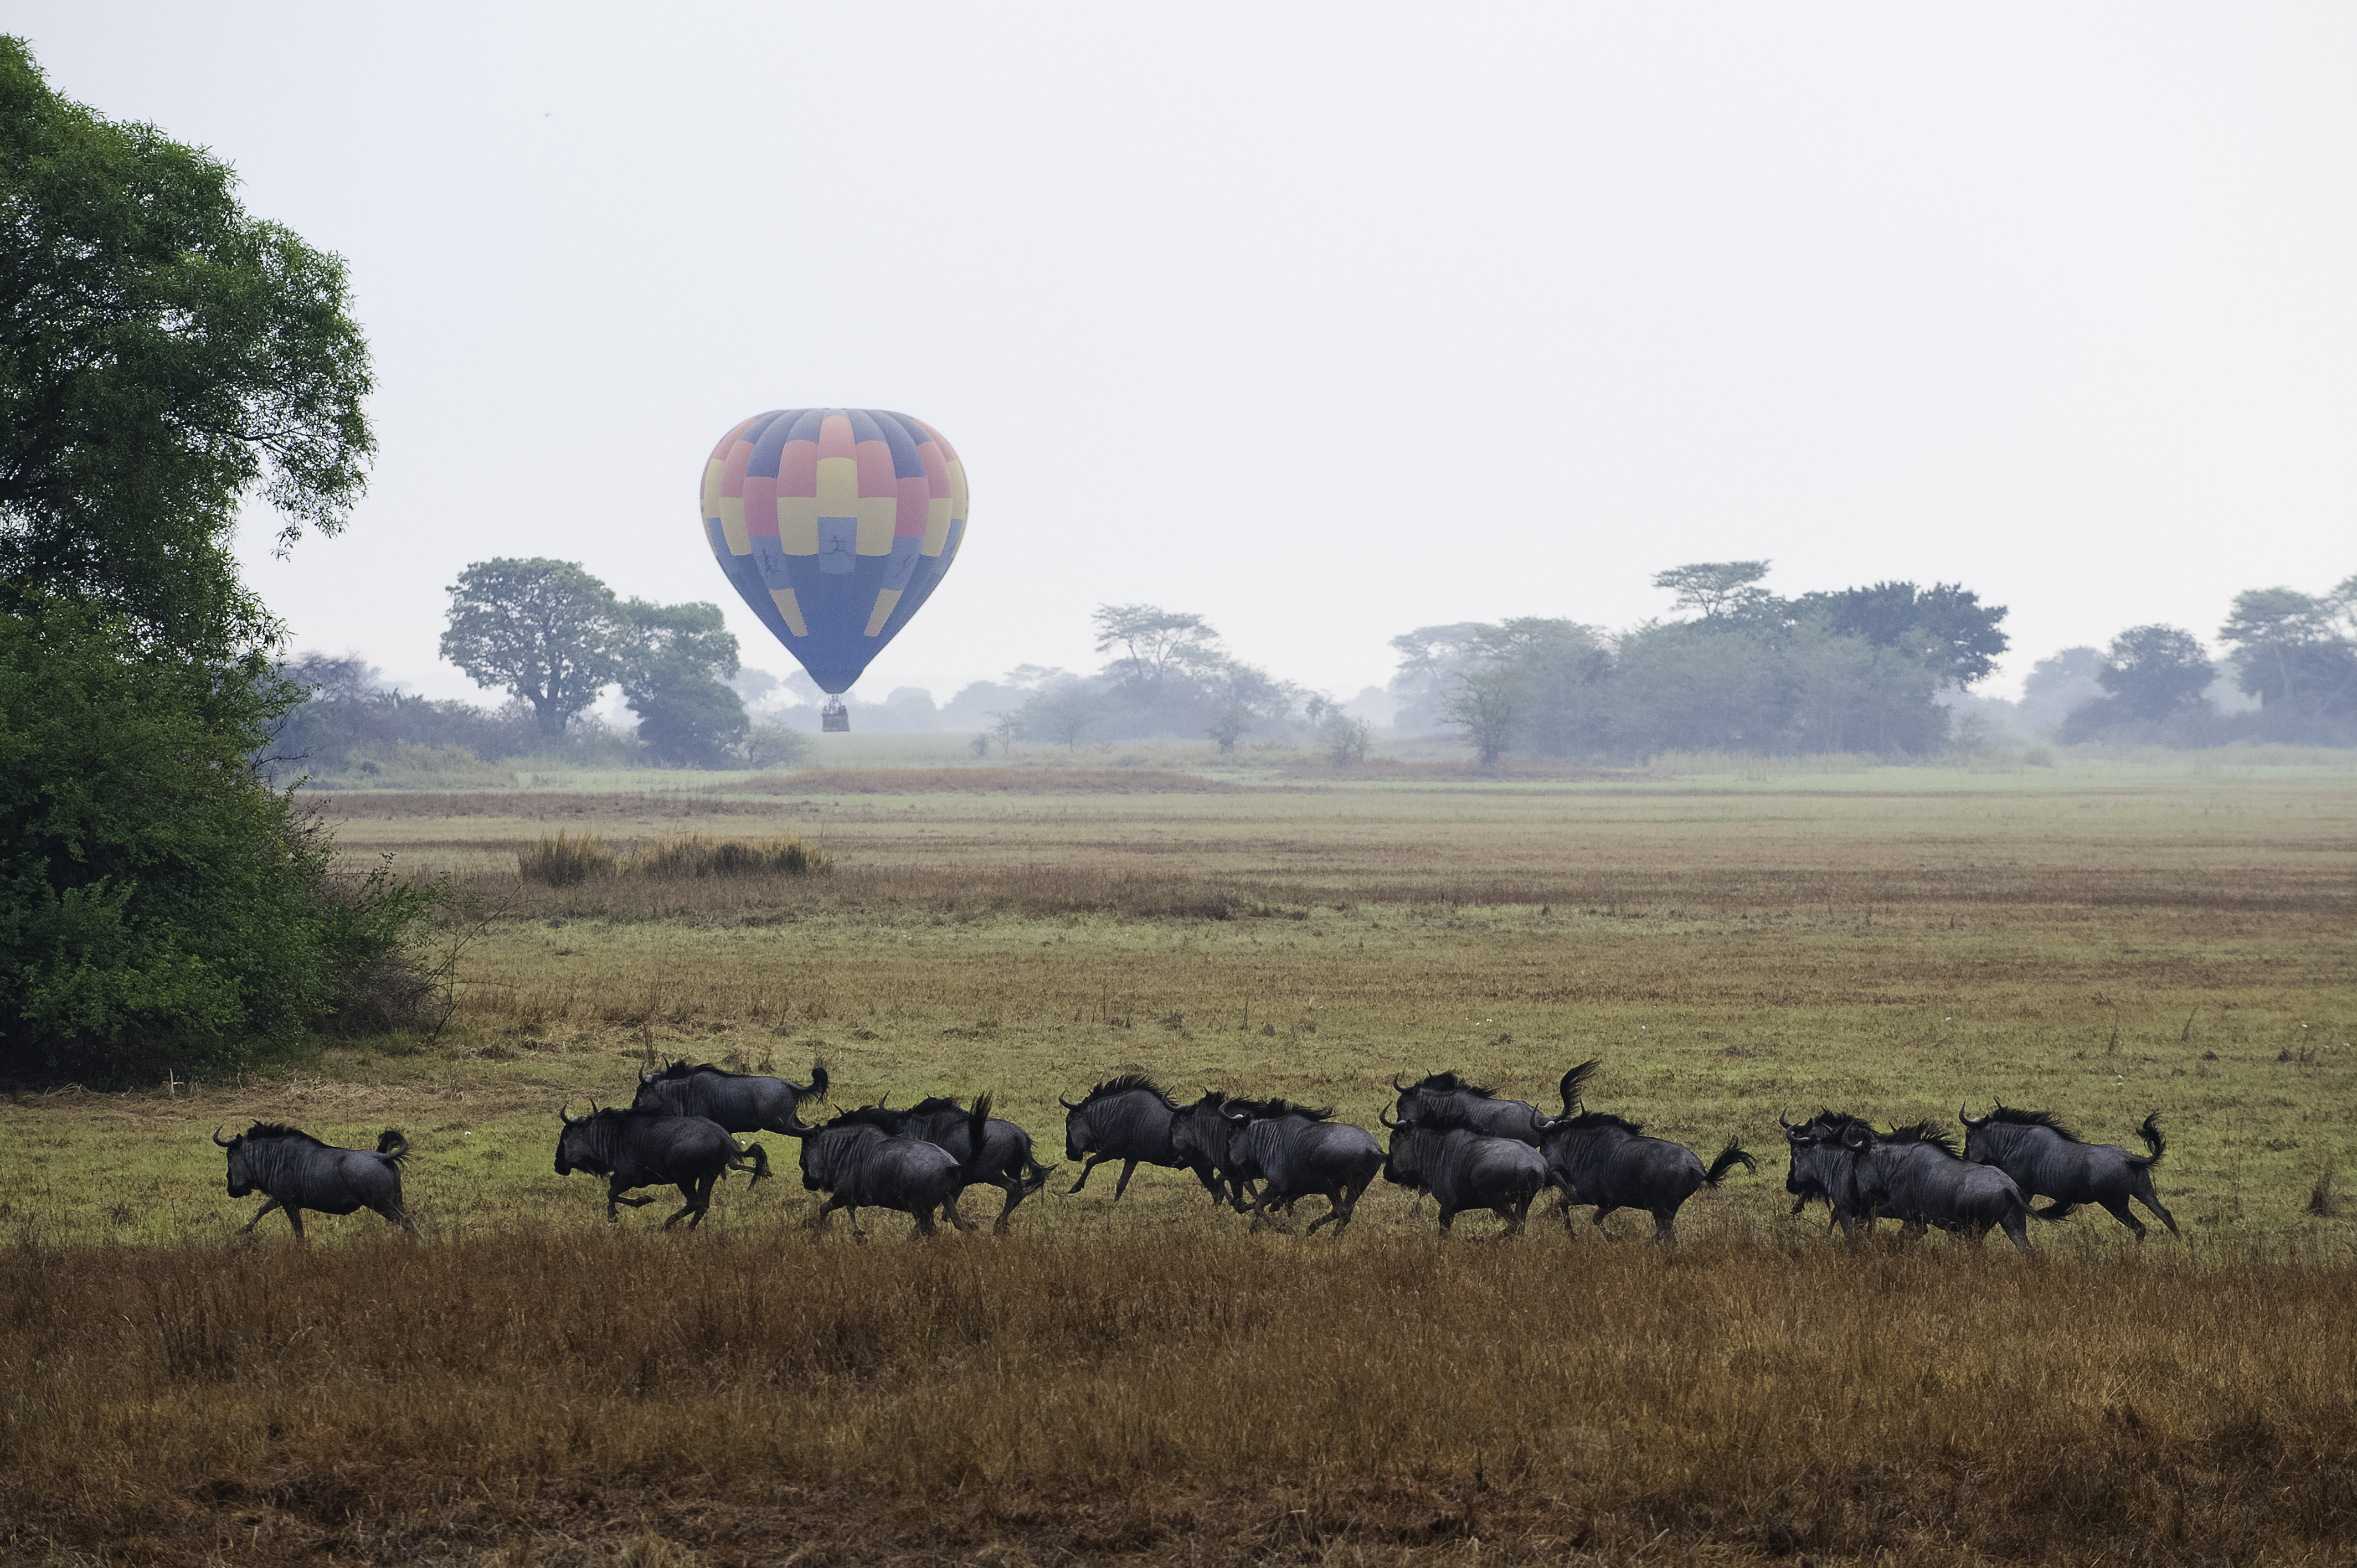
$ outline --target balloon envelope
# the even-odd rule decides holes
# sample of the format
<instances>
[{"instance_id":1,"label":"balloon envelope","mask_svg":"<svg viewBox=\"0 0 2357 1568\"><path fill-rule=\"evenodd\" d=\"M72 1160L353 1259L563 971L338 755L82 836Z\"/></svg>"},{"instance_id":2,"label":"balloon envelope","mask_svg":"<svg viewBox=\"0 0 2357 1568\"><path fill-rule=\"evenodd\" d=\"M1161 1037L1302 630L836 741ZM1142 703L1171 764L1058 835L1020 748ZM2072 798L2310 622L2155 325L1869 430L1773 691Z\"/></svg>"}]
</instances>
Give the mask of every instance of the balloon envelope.
<instances>
[{"instance_id":1,"label":"balloon envelope","mask_svg":"<svg viewBox=\"0 0 2357 1568\"><path fill-rule=\"evenodd\" d=\"M705 465L701 491L705 532L725 573L758 617L829 694L845 692L932 593L957 553L965 528L968 492L963 467L947 441L930 426L907 415L875 410L776 410L745 420L721 439Z\"/></svg>"}]
</instances>

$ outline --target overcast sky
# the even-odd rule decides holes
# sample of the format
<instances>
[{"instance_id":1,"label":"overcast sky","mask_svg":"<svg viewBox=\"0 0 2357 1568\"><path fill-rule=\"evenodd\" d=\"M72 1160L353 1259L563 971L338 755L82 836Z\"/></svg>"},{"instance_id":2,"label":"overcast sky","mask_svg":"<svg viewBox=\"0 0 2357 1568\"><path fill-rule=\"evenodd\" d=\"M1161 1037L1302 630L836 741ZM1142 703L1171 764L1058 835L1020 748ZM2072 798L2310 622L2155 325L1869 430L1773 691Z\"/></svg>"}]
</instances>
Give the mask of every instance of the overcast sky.
<instances>
[{"instance_id":1,"label":"overcast sky","mask_svg":"<svg viewBox=\"0 0 2357 1568\"><path fill-rule=\"evenodd\" d=\"M2015 652L1989 691L2010 692L2037 657L2154 619L2212 635L2236 589L2283 583L2317 592L2357 568L2357 8L2342 5L261 5L12 0L5 14L65 95L210 147L239 168L248 207L346 256L377 371L375 478L348 534L270 559L266 518L248 528L250 572L304 647L360 650L414 691L474 693L435 653L449 584L467 563L501 553L576 558L626 595L723 602L756 667L793 668L728 590L701 536L695 496L705 453L740 418L774 406L879 406L922 417L956 444L973 478L972 523L956 568L859 688L954 687L1023 662L1093 668L1087 616L1098 603L1144 601L1205 613L1244 658L1345 696L1392 673L1387 638L1423 623L1549 614L1618 628L1668 610L1650 575L1675 563L1765 555L1783 593L1889 578L1956 581L2008 607Z\"/></svg>"}]
</instances>

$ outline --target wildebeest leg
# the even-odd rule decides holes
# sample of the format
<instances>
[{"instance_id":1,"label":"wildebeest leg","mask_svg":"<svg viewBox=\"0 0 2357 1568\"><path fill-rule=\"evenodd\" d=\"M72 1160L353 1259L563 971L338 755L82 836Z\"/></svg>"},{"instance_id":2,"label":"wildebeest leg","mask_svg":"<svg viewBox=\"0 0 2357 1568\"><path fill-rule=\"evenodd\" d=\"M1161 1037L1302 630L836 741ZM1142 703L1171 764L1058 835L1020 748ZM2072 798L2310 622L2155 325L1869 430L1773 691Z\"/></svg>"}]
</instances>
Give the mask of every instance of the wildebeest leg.
<instances>
[{"instance_id":1,"label":"wildebeest leg","mask_svg":"<svg viewBox=\"0 0 2357 1568\"><path fill-rule=\"evenodd\" d=\"M1139 1163L1135 1159L1129 1159L1125 1162L1123 1173L1117 1183L1114 1197L1116 1202L1121 1198Z\"/></svg>"},{"instance_id":2,"label":"wildebeest leg","mask_svg":"<svg viewBox=\"0 0 2357 1568\"><path fill-rule=\"evenodd\" d=\"M2148 1210L2161 1219L2171 1234L2183 1241L2184 1238L2168 1209L2160 1204L2147 1174L2131 1195Z\"/></svg>"},{"instance_id":3,"label":"wildebeest leg","mask_svg":"<svg viewBox=\"0 0 2357 1568\"><path fill-rule=\"evenodd\" d=\"M286 1204L282 1206L283 1211L288 1219L298 1240L306 1240L300 1215L299 1206Z\"/></svg>"},{"instance_id":4,"label":"wildebeest leg","mask_svg":"<svg viewBox=\"0 0 2357 1568\"><path fill-rule=\"evenodd\" d=\"M708 1210L712 1194L718 1178L718 1172L714 1172L691 1183L676 1184L686 1201L683 1208L665 1220L662 1230L670 1230L681 1218L691 1215L690 1230L696 1229Z\"/></svg>"},{"instance_id":5,"label":"wildebeest leg","mask_svg":"<svg viewBox=\"0 0 2357 1568\"><path fill-rule=\"evenodd\" d=\"M963 1189L960 1189L958 1193L952 1194L942 1207L942 1213L959 1233L973 1231L976 1227L963 1218L957 1207Z\"/></svg>"},{"instance_id":6,"label":"wildebeest leg","mask_svg":"<svg viewBox=\"0 0 2357 1568\"><path fill-rule=\"evenodd\" d=\"M237 1234L250 1234L266 1215L280 1207L280 1201L274 1197L268 1197L264 1204Z\"/></svg>"},{"instance_id":7,"label":"wildebeest leg","mask_svg":"<svg viewBox=\"0 0 2357 1568\"><path fill-rule=\"evenodd\" d=\"M1344 1189L1336 1189L1323 1194L1329 1205L1329 1213L1309 1222L1307 1233L1313 1234L1320 1226L1331 1222L1336 1224L1335 1235L1339 1236L1350 1220L1351 1207L1346 1200Z\"/></svg>"},{"instance_id":8,"label":"wildebeest leg","mask_svg":"<svg viewBox=\"0 0 2357 1568\"><path fill-rule=\"evenodd\" d=\"M1068 1191L1068 1195L1081 1191L1097 1165L1114 1157L1110 1153L1094 1153L1085 1156L1080 1176Z\"/></svg>"},{"instance_id":9,"label":"wildebeest leg","mask_svg":"<svg viewBox=\"0 0 2357 1568\"><path fill-rule=\"evenodd\" d=\"M1439 1230L1442 1236L1447 1237L1450 1232L1457 1211L1446 1203L1436 1200L1438 1204Z\"/></svg>"},{"instance_id":10,"label":"wildebeest leg","mask_svg":"<svg viewBox=\"0 0 2357 1568\"><path fill-rule=\"evenodd\" d=\"M2133 1231L2140 1245L2146 1238L2147 1227L2134 1216L2126 1197L2099 1199L2100 1206Z\"/></svg>"},{"instance_id":11,"label":"wildebeest leg","mask_svg":"<svg viewBox=\"0 0 2357 1568\"><path fill-rule=\"evenodd\" d=\"M2027 1254L2032 1251L2027 1238L2026 1219L2022 1214L2015 1213L2005 1217L2001 1223L2008 1238L2019 1252Z\"/></svg>"},{"instance_id":12,"label":"wildebeest leg","mask_svg":"<svg viewBox=\"0 0 2357 1568\"><path fill-rule=\"evenodd\" d=\"M920 1208L911 1211L916 1225L911 1239L930 1238L939 1234L933 1219L931 1208L928 1206Z\"/></svg>"},{"instance_id":13,"label":"wildebeest leg","mask_svg":"<svg viewBox=\"0 0 2357 1568\"><path fill-rule=\"evenodd\" d=\"M868 1240L866 1233L861 1229L858 1219L856 1205L846 1203L842 1205L849 1221L856 1240L863 1243Z\"/></svg>"},{"instance_id":14,"label":"wildebeest leg","mask_svg":"<svg viewBox=\"0 0 2357 1568\"><path fill-rule=\"evenodd\" d=\"M993 1235L1003 1236L1010 1233L1010 1216L1015 1208L1023 1200L1024 1191L1019 1176L1006 1176L999 1184L1006 1194L1006 1201L993 1227Z\"/></svg>"},{"instance_id":15,"label":"wildebeest leg","mask_svg":"<svg viewBox=\"0 0 2357 1568\"><path fill-rule=\"evenodd\" d=\"M371 1205L371 1209L409 1234L416 1235L416 1228L403 1204L396 1200L380 1205Z\"/></svg>"},{"instance_id":16,"label":"wildebeest leg","mask_svg":"<svg viewBox=\"0 0 2357 1568\"><path fill-rule=\"evenodd\" d=\"M1617 1208L1618 1205L1609 1205L1598 1202L1592 1221L1596 1229L1609 1240L1616 1240L1605 1225L1606 1217Z\"/></svg>"}]
</instances>

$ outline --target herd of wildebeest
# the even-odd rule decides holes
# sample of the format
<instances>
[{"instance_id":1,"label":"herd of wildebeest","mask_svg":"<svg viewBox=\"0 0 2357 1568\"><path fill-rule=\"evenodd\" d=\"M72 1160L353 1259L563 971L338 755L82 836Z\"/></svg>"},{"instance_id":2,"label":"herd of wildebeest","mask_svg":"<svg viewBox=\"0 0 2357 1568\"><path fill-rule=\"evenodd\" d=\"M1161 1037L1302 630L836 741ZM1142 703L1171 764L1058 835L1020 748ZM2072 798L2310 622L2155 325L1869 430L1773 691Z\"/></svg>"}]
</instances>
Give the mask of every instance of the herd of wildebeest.
<instances>
[{"instance_id":1,"label":"herd of wildebeest","mask_svg":"<svg viewBox=\"0 0 2357 1568\"><path fill-rule=\"evenodd\" d=\"M1553 1188L1567 1231L1575 1207L1593 1206L1595 1225L1623 1207L1652 1213L1656 1241L1674 1242L1676 1214L1692 1193L1758 1163L1732 1139L1706 1167L1694 1152L1610 1112L1586 1110L1581 1093L1601 1064L1591 1059L1564 1073L1557 1116L1443 1071L1394 1088L1396 1102L1379 1117L1389 1144L1323 1109L1211 1092L1185 1105L1141 1072L1112 1078L1065 1106L1067 1159L1082 1163L1075 1194L1100 1163L1121 1161L1116 1202L1141 1164L1191 1172L1208 1193L1263 1227L1304 1197L1324 1197L1329 1208L1308 1224L1342 1232L1375 1177L1435 1199L1444 1234L1461 1211L1489 1209L1519 1233L1534 1198ZM675 1185L685 1203L663 1223L699 1224L725 1172L750 1170L755 1184L770 1175L766 1152L733 1135L767 1131L799 1139L803 1187L824 1196L814 1227L843 1208L861 1240L860 1208L909 1213L920 1236L934 1235L936 1210L961 1231L974 1229L957 1208L965 1187L991 1184L1006 1193L996 1232L1049 1177L1023 1128L990 1114L991 1099L930 1098L905 1108L862 1105L813 1126L799 1114L805 1101L824 1101L829 1074L816 1063L809 1083L682 1062L640 1076L633 1104L562 1117L554 1169L605 1176L609 1222L638 1187ZM2154 1113L2138 1129L2147 1153L2085 1143L2049 1114L1998 1106L1976 1119L1960 1108L1964 1145L1926 1122L1878 1132L1859 1117L1826 1110L1799 1124L1777 1115L1789 1148L1793 1213L1819 1199L1847 1236L1889 1217L1915 1237L1934 1227L1979 1240L1993 1227L2027 1251L2027 1219L2060 1219L2082 1205L2099 1205L2144 1240L2132 1198L2179 1233L2149 1176L2166 1147ZM304 1209L342 1216L364 1208L413 1230L400 1188L407 1140L388 1129L374 1150L337 1148L288 1126L261 1122L226 1141L230 1197L261 1191L268 1199L241 1233L282 1208L300 1238Z\"/></svg>"}]
</instances>

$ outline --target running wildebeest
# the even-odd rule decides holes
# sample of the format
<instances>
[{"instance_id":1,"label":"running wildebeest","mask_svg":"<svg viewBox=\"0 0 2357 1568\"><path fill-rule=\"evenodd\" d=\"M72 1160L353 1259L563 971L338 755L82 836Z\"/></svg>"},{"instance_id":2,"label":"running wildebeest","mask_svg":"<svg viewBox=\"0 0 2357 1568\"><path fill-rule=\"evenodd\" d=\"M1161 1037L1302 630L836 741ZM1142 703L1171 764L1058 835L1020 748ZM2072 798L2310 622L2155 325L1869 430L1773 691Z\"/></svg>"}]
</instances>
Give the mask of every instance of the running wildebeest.
<instances>
[{"instance_id":1,"label":"running wildebeest","mask_svg":"<svg viewBox=\"0 0 2357 1568\"><path fill-rule=\"evenodd\" d=\"M964 1187L986 1178L990 1155L989 1111L993 1096L985 1092L965 1113L968 1156L963 1160L940 1145L905 1133L907 1113L872 1106L845 1112L822 1127L802 1129L801 1167L805 1189L828 1195L813 1220L813 1230L823 1231L833 1209L846 1209L856 1239L866 1240L856 1212L860 1207L876 1207L910 1214L917 1237L935 1236L934 1209L946 1208Z\"/></svg>"},{"instance_id":2,"label":"running wildebeest","mask_svg":"<svg viewBox=\"0 0 2357 1568\"><path fill-rule=\"evenodd\" d=\"M1878 1219L1900 1219L1903 1239L1920 1238L1927 1228L1925 1220L1901 1214L1887 1205L1874 1206L1862 1212L1851 1207L1853 1196L1846 1187L1837 1193L1831 1184L1846 1181L1847 1155L1841 1149L1841 1137L1850 1124L1863 1121L1847 1113L1823 1110L1809 1122L1792 1124L1780 1110L1779 1120L1792 1151L1785 1189L1796 1197L1791 1213L1799 1215L1811 1200L1824 1200L1831 1212L1829 1226L1838 1225L1846 1239L1854 1239L1861 1228L1870 1235ZM1954 1156L1953 1142L1923 1122L1878 1135L1892 1144L1928 1143Z\"/></svg>"},{"instance_id":3,"label":"running wildebeest","mask_svg":"<svg viewBox=\"0 0 2357 1568\"><path fill-rule=\"evenodd\" d=\"M1119 1201L1138 1165L1190 1169L1217 1203L1226 1198L1211 1167L1182 1157L1173 1145L1172 1121L1179 1108L1173 1098L1144 1073L1125 1073L1095 1086L1080 1103L1058 1098L1067 1112L1067 1159L1086 1162L1069 1194L1080 1191L1097 1165L1110 1159L1125 1162L1114 1198Z\"/></svg>"},{"instance_id":4,"label":"running wildebeest","mask_svg":"<svg viewBox=\"0 0 2357 1568\"><path fill-rule=\"evenodd\" d=\"M790 1133L789 1123L798 1120L798 1102L805 1095L824 1101L828 1090L828 1070L823 1062L814 1062L809 1084L797 1084L782 1078L735 1073L708 1063L692 1066L678 1061L657 1072L641 1074L631 1109L678 1116L703 1117L737 1134L763 1131Z\"/></svg>"},{"instance_id":5,"label":"running wildebeest","mask_svg":"<svg viewBox=\"0 0 2357 1568\"><path fill-rule=\"evenodd\" d=\"M1549 1181L1563 1192L1566 1230L1569 1230L1572 1207L1594 1205L1593 1223L1601 1231L1608 1215L1624 1206L1651 1211L1657 1226L1652 1240L1664 1244L1675 1243L1674 1220L1681 1207L1699 1187L1717 1188L1728 1172L1738 1164L1756 1173L1758 1162L1731 1138L1707 1169L1691 1149L1672 1141L1642 1135L1641 1124L1599 1111L1567 1113L1579 1103L1581 1088L1600 1069L1600 1061L1592 1059L1566 1071L1560 1084L1566 1115L1543 1122L1540 1147L1545 1156Z\"/></svg>"},{"instance_id":6,"label":"running wildebeest","mask_svg":"<svg viewBox=\"0 0 2357 1568\"><path fill-rule=\"evenodd\" d=\"M1015 1122L995 1117L988 1120L980 1181L1002 1188L1006 1199L993 1229L996 1235L1009 1234L1011 1212L1026 1197L1039 1190L1054 1170L1037 1162L1030 1135ZM971 1155L968 1112L954 1097L929 1097L904 1110L888 1112L880 1103L869 1109L900 1120L890 1130L894 1135L917 1138L944 1149L963 1165ZM945 1218L961 1232L974 1229L957 1210L959 1195L952 1195L943 1209Z\"/></svg>"},{"instance_id":7,"label":"running wildebeest","mask_svg":"<svg viewBox=\"0 0 2357 1568\"><path fill-rule=\"evenodd\" d=\"M1981 1119L1972 1119L1960 1105L1959 1117L1967 1131L1964 1159L2002 1169L2026 1195L2054 1199L2046 1209L2032 1211L2041 1219L2061 1220L2083 1204L2096 1204L2130 1229L2141 1244L2147 1230L2127 1207L2131 1197L2160 1219L2173 1235L2184 1240L2169 1211L2159 1203L2149 1169L2164 1156L2167 1144L2153 1112L2137 1131L2149 1153L2138 1156L2117 1145L2087 1144L2050 1113L2008 1109L1999 1104Z\"/></svg>"},{"instance_id":8,"label":"running wildebeest","mask_svg":"<svg viewBox=\"0 0 2357 1568\"><path fill-rule=\"evenodd\" d=\"M268 1200L238 1233L248 1235L273 1208L284 1210L297 1238L304 1239L302 1209L343 1217L365 1207L414 1235L416 1230L404 1206L400 1172L410 1152L406 1139L398 1130L384 1130L374 1151L333 1146L288 1125L256 1122L243 1133L223 1141L217 1125L211 1141L227 1151L227 1192L233 1199L261 1189Z\"/></svg>"},{"instance_id":9,"label":"running wildebeest","mask_svg":"<svg viewBox=\"0 0 2357 1568\"><path fill-rule=\"evenodd\" d=\"M1432 1194L1438 1205L1441 1232L1448 1235L1458 1210L1487 1207L1507 1222L1507 1235L1521 1233L1532 1199L1549 1185L1545 1159L1535 1147L1518 1139L1479 1131L1469 1125L1463 1108L1443 1101L1413 1117L1380 1118L1393 1132L1382 1175L1393 1184Z\"/></svg>"},{"instance_id":10,"label":"running wildebeest","mask_svg":"<svg viewBox=\"0 0 2357 1568\"><path fill-rule=\"evenodd\" d=\"M676 1186L685 1203L663 1222L664 1230L689 1216L691 1230L698 1226L708 1209L714 1188L727 1170L751 1169L755 1185L770 1176L767 1155L759 1144L739 1145L725 1128L705 1117L671 1115L642 1110L608 1107L576 1119L561 1108L562 1130L554 1160L554 1173L563 1177L576 1169L608 1177L608 1221L618 1222L617 1204L640 1207L656 1199L621 1196L638 1187L668 1184Z\"/></svg>"},{"instance_id":11,"label":"running wildebeest","mask_svg":"<svg viewBox=\"0 0 2357 1568\"><path fill-rule=\"evenodd\" d=\"M1330 1221L1338 1238L1349 1223L1358 1200L1383 1165L1383 1152L1374 1137L1361 1127L1331 1122L1332 1110L1305 1108L1279 1100L1229 1100L1220 1112L1233 1126L1224 1169L1230 1176L1265 1184L1248 1210L1255 1231L1267 1222L1267 1211L1273 1203L1288 1208L1304 1196L1325 1196L1330 1211L1309 1223L1309 1232Z\"/></svg>"},{"instance_id":12,"label":"running wildebeest","mask_svg":"<svg viewBox=\"0 0 2357 1568\"><path fill-rule=\"evenodd\" d=\"M1235 1124L1222 1112L1227 1097L1217 1091L1208 1091L1196 1101L1178 1110L1172 1118L1172 1144L1180 1161L1188 1169L1211 1173L1215 1187L1214 1202L1222 1197L1239 1213L1248 1212L1254 1197L1253 1182L1228 1167ZM1223 1196L1216 1188L1222 1183L1228 1188Z\"/></svg>"},{"instance_id":13,"label":"running wildebeest","mask_svg":"<svg viewBox=\"0 0 2357 1568\"><path fill-rule=\"evenodd\" d=\"M1796 1150L1804 1138L1820 1154L1817 1168L1829 1191L1857 1214L1883 1207L1903 1217L1982 1240L1991 1227L2002 1229L2019 1251L2029 1251L2026 1231L2029 1208L2019 1188L2000 1170L1962 1160L1935 1138L1882 1139L1865 1122L1851 1119L1837 1135L1804 1128L1791 1133Z\"/></svg>"},{"instance_id":14,"label":"running wildebeest","mask_svg":"<svg viewBox=\"0 0 2357 1568\"><path fill-rule=\"evenodd\" d=\"M1396 1075L1391 1082L1397 1097L1394 1112L1394 1119L1429 1126L1437 1116L1454 1116L1464 1129L1482 1134L1512 1138L1536 1148L1540 1125L1549 1118L1534 1104L1517 1100L1498 1098L1493 1090L1470 1083L1454 1070L1428 1074L1416 1083L1402 1087ZM1564 1114L1573 1114L1573 1107L1567 1102Z\"/></svg>"}]
</instances>

